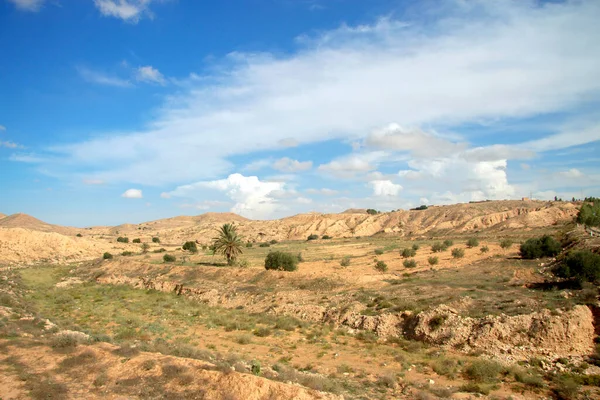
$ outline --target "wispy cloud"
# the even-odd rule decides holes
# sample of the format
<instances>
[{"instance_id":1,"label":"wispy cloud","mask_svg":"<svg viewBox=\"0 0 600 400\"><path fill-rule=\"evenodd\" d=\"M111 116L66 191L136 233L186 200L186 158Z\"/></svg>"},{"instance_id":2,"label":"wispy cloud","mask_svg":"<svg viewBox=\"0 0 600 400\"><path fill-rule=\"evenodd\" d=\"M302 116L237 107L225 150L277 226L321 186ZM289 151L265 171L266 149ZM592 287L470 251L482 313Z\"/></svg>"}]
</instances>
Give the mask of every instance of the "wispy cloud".
<instances>
[{"instance_id":1,"label":"wispy cloud","mask_svg":"<svg viewBox=\"0 0 600 400\"><path fill-rule=\"evenodd\" d=\"M3 147L11 149L24 148L24 146L18 144L10 141L0 141L0 147Z\"/></svg>"},{"instance_id":2,"label":"wispy cloud","mask_svg":"<svg viewBox=\"0 0 600 400\"><path fill-rule=\"evenodd\" d=\"M30 154L12 154L9 158L10 161L20 162L27 163L41 163L46 162L49 160L45 158L32 153L28 153Z\"/></svg>"},{"instance_id":3,"label":"wispy cloud","mask_svg":"<svg viewBox=\"0 0 600 400\"><path fill-rule=\"evenodd\" d=\"M121 19L127 22L136 23L145 15L151 18L154 16L148 7L153 0L93 0L96 6L102 15Z\"/></svg>"},{"instance_id":4,"label":"wispy cloud","mask_svg":"<svg viewBox=\"0 0 600 400\"><path fill-rule=\"evenodd\" d=\"M6 127L2 125L0 125L0 133L2 131L6 131Z\"/></svg>"},{"instance_id":5,"label":"wispy cloud","mask_svg":"<svg viewBox=\"0 0 600 400\"><path fill-rule=\"evenodd\" d=\"M89 82L101 85L111 86L118 87L133 87L132 83L128 80L123 78L106 74L102 72L93 70L86 67L77 66L77 71L83 79Z\"/></svg>"},{"instance_id":6,"label":"wispy cloud","mask_svg":"<svg viewBox=\"0 0 600 400\"><path fill-rule=\"evenodd\" d=\"M39 11L44 3L44 0L7 0L12 3L19 9L24 11L28 11L35 12Z\"/></svg>"},{"instance_id":7,"label":"wispy cloud","mask_svg":"<svg viewBox=\"0 0 600 400\"><path fill-rule=\"evenodd\" d=\"M129 189L125 191L121 196L122 197L130 199L139 199L143 198L142 190L138 189Z\"/></svg>"},{"instance_id":8,"label":"wispy cloud","mask_svg":"<svg viewBox=\"0 0 600 400\"><path fill-rule=\"evenodd\" d=\"M151 66L142 66L137 69L135 76L138 81L156 83L161 85L165 85L166 81L162 73L157 69Z\"/></svg>"}]
</instances>

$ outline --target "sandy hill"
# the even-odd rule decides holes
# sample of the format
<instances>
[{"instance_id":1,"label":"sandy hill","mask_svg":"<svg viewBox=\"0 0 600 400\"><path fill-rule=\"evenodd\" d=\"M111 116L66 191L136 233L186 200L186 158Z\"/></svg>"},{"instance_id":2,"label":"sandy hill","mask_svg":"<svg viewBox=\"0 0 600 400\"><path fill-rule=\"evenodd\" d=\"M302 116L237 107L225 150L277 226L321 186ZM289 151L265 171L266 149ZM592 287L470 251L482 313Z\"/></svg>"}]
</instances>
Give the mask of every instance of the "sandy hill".
<instances>
[{"instance_id":1,"label":"sandy hill","mask_svg":"<svg viewBox=\"0 0 600 400\"><path fill-rule=\"evenodd\" d=\"M4 216L4 218L0 218L0 228L20 228L43 232L54 232L64 234L72 234L76 229L72 228L49 224L31 216L23 213L19 213L8 216Z\"/></svg>"},{"instance_id":2,"label":"sandy hill","mask_svg":"<svg viewBox=\"0 0 600 400\"><path fill-rule=\"evenodd\" d=\"M127 224L112 228L110 233L148 239L152 236L159 236L168 242L176 242L193 239L207 244L215 234L217 228L224 223L233 222L238 226L241 234L248 240L252 241L305 239L309 234L326 235L337 237L368 236L379 234L389 234L402 236L497 231L508 229L524 229L537 228L570 221L577 214L578 206L568 202L517 201L490 201L482 202L430 207L425 210L401 210L373 215L369 215L363 210L348 210L339 214L323 214L317 213L301 214L277 220L259 221L249 220L233 213L208 213L197 216L181 216L138 224Z\"/></svg>"}]
</instances>

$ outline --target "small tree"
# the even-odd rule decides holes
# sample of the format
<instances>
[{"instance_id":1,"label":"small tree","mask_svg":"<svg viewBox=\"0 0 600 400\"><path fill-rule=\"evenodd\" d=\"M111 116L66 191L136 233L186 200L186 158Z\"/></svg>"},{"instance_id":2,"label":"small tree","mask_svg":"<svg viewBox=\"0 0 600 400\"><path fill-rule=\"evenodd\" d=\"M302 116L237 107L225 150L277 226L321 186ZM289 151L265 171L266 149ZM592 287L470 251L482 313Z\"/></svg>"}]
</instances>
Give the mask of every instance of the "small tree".
<instances>
[{"instance_id":1,"label":"small tree","mask_svg":"<svg viewBox=\"0 0 600 400\"><path fill-rule=\"evenodd\" d=\"M457 259L465 257L464 256L464 249L458 248L454 248L451 253L453 257Z\"/></svg>"},{"instance_id":2,"label":"small tree","mask_svg":"<svg viewBox=\"0 0 600 400\"><path fill-rule=\"evenodd\" d=\"M313 234L309 235L307 239L308 241L315 240L319 239L319 236L316 234Z\"/></svg>"},{"instance_id":3,"label":"small tree","mask_svg":"<svg viewBox=\"0 0 600 400\"><path fill-rule=\"evenodd\" d=\"M570 252L559 266L555 268L554 273L558 276L564 278L575 278L580 281L596 282L600 281L600 255L587 251L576 251L574 252Z\"/></svg>"},{"instance_id":4,"label":"small tree","mask_svg":"<svg viewBox=\"0 0 600 400\"><path fill-rule=\"evenodd\" d=\"M139 238L135 238L137 239L133 239L132 243L136 243L137 244L141 243L141 239Z\"/></svg>"},{"instance_id":5,"label":"small tree","mask_svg":"<svg viewBox=\"0 0 600 400\"><path fill-rule=\"evenodd\" d=\"M75 236L80 237L84 236L80 233L79 233Z\"/></svg>"},{"instance_id":6,"label":"small tree","mask_svg":"<svg viewBox=\"0 0 600 400\"><path fill-rule=\"evenodd\" d=\"M192 253L197 253L198 251L196 243L193 241L188 241L183 244L182 249L186 251L190 251Z\"/></svg>"},{"instance_id":7,"label":"small tree","mask_svg":"<svg viewBox=\"0 0 600 400\"><path fill-rule=\"evenodd\" d=\"M265 269L270 270L293 271L297 270L298 258L290 253L278 251L275 251L268 254L265 260Z\"/></svg>"},{"instance_id":8,"label":"small tree","mask_svg":"<svg viewBox=\"0 0 600 400\"><path fill-rule=\"evenodd\" d=\"M153 237L152 240L153 243L160 243L160 241L159 237Z\"/></svg>"},{"instance_id":9,"label":"small tree","mask_svg":"<svg viewBox=\"0 0 600 400\"><path fill-rule=\"evenodd\" d=\"M377 261L375 265L375 269L382 273L387 271L388 268L386 263L382 261Z\"/></svg>"},{"instance_id":10,"label":"small tree","mask_svg":"<svg viewBox=\"0 0 600 400\"><path fill-rule=\"evenodd\" d=\"M163 256L163 260L165 263L169 263L174 262L176 261L176 257L172 255L166 254Z\"/></svg>"},{"instance_id":11,"label":"small tree","mask_svg":"<svg viewBox=\"0 0 600 400\"><path fill-rule=\"evenodd\" d=\"M552 237L545 235L541 237L529 239L520 246L520 254L523 259L533 259L545 257L552 257L558 255L562 249L560 243Z\"/></svg>"},{"instance_id":12,"label":"small tree","mask_svg":"<svg viewBox=\"0 0 600 400\"><path fill-rule=\"evenodd\" d=\"M113 259L113 255L111 253L107 252L106 251L103 255L103 259L106 260Z\"/></svg>"},{"instance_id":13,"label":"small tree","mask_svg":"<svg viewBox=\"0 0 600 400\"><path fill-rule=\"evenodd\" d=\"M117 242L124 243L129 243L129 238L125 237L118 237L117 240Z\"/></svg>"},{"instance_id":14,"label":"small tree","mask_svg":"<svg viewBox=\"0 0 600 400\"><path fill-rule=\"evenodd\" d=\"M436 256L430 256L428 259L428 263L433 266L433 265L437 265L439 262L439 258Z\"/></svg>"},{"instance_id":15,"label":"small tree","mask_svg":"<svg viewBox=\"0 0 600 400\"><path fill-rule=\"evenodd\" d=\"M466 245L468 248L472 248L478 246L479 244L479 240L476 238L471 238L467 240Z\"/></svg>"},{"instance_id":16,"label":"small tree","mask_svg":"<svg viewBox=\"0 0 600 400\"><path fill-rule=\"evenodd\" d=\"M239 255L243 253L242 246L242 237L238 235L236 225L226 223L218 231L218 236L213 239L213 245L216 253L221 254L226 257L228 265L233 265Z\"/></svg>"},{"instance_id":17,"label":"small tree","mask_svg":"<svg viewBox=\"0 0 600 400\"><path fill-rule=\"evenodd\" d=\"M141 245L142 253L146 254L148 251L150 247L151 246L147 243L144 243Z\"/></svg>"},{"instance_id":18,"label":"small tree","mask_svg":"<svg viewBox=\"0 0 600 400\"><path fill-rule=\"evenodd\" d=\"M367 209L366 212L370 215L374 215L379 214L379 211L378 211L374 209Z\"/></svg>"}]
</instances>

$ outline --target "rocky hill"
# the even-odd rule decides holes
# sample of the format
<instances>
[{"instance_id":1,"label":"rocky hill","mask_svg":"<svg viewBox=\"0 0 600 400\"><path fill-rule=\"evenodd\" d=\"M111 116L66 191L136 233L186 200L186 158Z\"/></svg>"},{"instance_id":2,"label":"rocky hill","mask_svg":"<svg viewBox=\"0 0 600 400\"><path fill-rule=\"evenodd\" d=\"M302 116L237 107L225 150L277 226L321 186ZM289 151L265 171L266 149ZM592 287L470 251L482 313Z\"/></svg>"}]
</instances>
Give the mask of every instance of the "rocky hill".
<instances>
[{"instance_id":1,"label":"rocky hill","mask_svg":"<svg viewBox=\"0 0 600 400\"><path fill-rule=\"evenodd\" d=\"M29 215L22 213L18 213L7 216L0 214L0 228L20 228L42 232L53 232L63 234L71 234L76 229L72 228L49 224Z\"/></svg>"},{"instance_id":2,"label":"rocky hill","mask_svg":"<svg viewBox=\"0 0 600 400\"><path fill-rule=\"evenodd\" d=\"M378 234L386 234L402 236L421 236L447 234L457 234L467 232L493 232L505 230L538 228L572 221L577 213L578 205L567 202L518 201L491 201L487 202L428 207L426 210L401 210L373 215L368 214L363 210L348 210L339 214L323 214L317 213L301 214L277 220L263 221L249 220L232 213L211 213L190 217L177 217L139 224L123 225L111 229L111 234L146 236L160 236L168 241L177 241L195 239L202 243L208 243L219 226L226 222L234 222L239 228L240 233L248 240L256 242L268 240L301 240L312 234L340 237L367 236Z\"/></svg>"}]
</instances>

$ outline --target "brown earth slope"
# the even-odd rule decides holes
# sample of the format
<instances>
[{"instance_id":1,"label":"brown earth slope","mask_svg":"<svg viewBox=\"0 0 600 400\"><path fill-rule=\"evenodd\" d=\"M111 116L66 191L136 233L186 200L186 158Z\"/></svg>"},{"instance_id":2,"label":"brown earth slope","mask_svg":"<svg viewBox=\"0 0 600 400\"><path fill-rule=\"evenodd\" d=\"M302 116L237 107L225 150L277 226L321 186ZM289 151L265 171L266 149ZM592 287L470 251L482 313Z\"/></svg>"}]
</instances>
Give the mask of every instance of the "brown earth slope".
<instances>
[{"instance_id":1,"label":"brown earth slope","mask_svg":"<svg viewBox=\"0 0 600 400\"><path fill-rule=\"evenodd\" d=\"M18 213L8 216L0 215L0 228L21 228L43 232L53 232L63 234L70 234L76 229L47 223L24 213Z\"/></svg>"}]
</instances>

